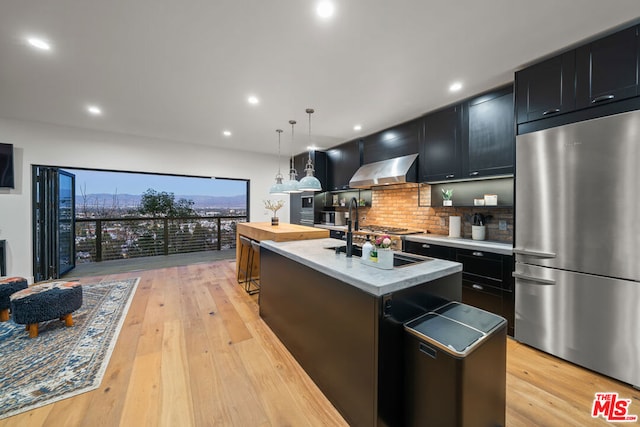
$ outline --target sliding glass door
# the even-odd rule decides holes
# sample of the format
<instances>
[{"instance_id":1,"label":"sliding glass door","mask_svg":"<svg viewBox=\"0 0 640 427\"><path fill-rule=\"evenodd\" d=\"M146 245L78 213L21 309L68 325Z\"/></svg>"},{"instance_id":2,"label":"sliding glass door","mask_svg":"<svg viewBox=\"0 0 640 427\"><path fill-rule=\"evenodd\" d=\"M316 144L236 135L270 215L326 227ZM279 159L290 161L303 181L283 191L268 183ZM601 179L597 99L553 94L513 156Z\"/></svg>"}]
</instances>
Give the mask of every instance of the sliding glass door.
<instances>
[{"instance_id":1,"label":"sliding glass door","mask_svg":"<svg viewBox=\"0 0 640 427\"><path fill-rule=\"evenodd\" d=\"M75 267L75 175L55 167L33 166L32 176L33 194L33 249L34 257L33 264L35 281L39 281L58 278Z\"/></svg>"}]
</instances>

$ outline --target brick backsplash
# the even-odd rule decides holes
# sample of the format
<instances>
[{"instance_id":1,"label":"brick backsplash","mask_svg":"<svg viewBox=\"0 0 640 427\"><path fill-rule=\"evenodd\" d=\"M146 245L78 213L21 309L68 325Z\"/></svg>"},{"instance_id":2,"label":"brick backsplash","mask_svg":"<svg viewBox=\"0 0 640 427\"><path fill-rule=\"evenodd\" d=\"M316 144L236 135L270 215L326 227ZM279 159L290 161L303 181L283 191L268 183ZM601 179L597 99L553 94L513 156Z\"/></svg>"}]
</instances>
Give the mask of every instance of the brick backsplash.
<instances>
[{"instance_id":1,"label":"brick backsplash","mask_svg":"<svg viewBox=\"0 0 640 427\"><path fill-rule=\"evenodd\" d=\"M373 190L372 194L372 206L368 208L360 208L359 215L363 224L384 225L421 230L425 232L441 235L448 235L449 216L462 216L462 222L461 237L471 238L471 215L475 212L493 216L487 222L486 239L489 240L509 243L513 242L513 208L461 207L436 207L418 206L418 191L420 191L420 205L430 205L430 185L423 184L418 188L416 184L402 184ZM505 220L507 224L507 230L499 230L498 220Z\"/></svg>"}]
</instances>

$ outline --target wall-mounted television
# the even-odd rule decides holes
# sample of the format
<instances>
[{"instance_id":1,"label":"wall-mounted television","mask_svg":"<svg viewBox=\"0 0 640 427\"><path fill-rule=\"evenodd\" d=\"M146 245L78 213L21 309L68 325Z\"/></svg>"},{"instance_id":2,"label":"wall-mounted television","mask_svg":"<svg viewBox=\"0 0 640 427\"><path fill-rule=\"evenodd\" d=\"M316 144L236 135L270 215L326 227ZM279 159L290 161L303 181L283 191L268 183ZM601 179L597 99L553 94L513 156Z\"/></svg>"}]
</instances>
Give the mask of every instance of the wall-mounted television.
<instances>
[{"instance_id":1,"label":"wall-mounted television","mask_svg":"<svg viewBox=\"0 0 640 427\"><path fill-rule=\"evenodd\" d=\"M5 143L0 143L0 187L9 188L14 188L14 174L13 145Z\"/></svg>"}]
</instances>

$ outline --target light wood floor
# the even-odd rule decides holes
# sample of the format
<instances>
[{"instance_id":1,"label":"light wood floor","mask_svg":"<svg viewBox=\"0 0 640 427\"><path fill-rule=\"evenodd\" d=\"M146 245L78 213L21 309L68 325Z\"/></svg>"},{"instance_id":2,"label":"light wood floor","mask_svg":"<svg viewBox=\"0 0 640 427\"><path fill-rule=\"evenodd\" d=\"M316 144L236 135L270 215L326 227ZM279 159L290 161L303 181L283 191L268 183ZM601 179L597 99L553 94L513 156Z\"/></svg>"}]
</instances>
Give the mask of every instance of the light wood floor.
<instances>
[{"instance_id":1,"label":"light wood floor","mask_svg":"<svg viewBox=\"0 0 640 427\"><path fill-rule=\"evenodd\" d=\"M210 263L106 276L85 278L84 283L113 278L142 277L100 389L0 421L0 426L172 426L345 426L345 422L258 316L257 296L248 296L235 281L235 265L233 261L219 261ZM613 391L633 400L629 411L640 416L640 391L509 340L507 364L507 426L569 426L610 425L601 418L595 420L589 415L595 392Z\"/></svg>"}]
</instances>

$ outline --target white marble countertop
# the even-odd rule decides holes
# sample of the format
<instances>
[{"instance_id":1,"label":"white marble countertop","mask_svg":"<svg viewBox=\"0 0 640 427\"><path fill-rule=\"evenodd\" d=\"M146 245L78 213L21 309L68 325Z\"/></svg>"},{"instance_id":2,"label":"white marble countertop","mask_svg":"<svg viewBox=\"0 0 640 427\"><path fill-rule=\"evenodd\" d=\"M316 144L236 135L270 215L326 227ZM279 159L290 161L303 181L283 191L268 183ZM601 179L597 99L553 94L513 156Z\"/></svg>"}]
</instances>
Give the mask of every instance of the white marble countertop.
<instances>
[{"instance_id":1,"label":"white marble countertop","mask_svg":"<svg viewBox=\"0 0 640 427\"><path fill-rule=\"evenodd\" d=\"M344 241L336 239L327 238L284 242L262 241L261 245L265 248L360 289L376 296L380 296L392 292L408 288L462 271L462 264L438 259L431 259L425 262L384 270L362 263L359 257L354 256L348 259L344 253L336 254L334 250L326 249L345 245Z\"/></svg>"},{"instance_id":2,"label":"white marble countertop","mask_svg":"<svg viewBox=\"0 0 640 427\"><path fill-rule=\"evenodd\" d=\"M492 241L484 241L461 238L455 238L442 235L426 234L414 234L405 236L405 240L410 241L424 243L431 243L446 246L465 249L478 250L505 255L513 255L513 248L512 244Z\"/></svg>"},{"instance_id":3,"label":"white marble countertop","mask_svg":"<svg viewBox=\"0 0 640 427\"><path fill-rule=\"evenodd\" d=\"M320 228L332 230L341 231L347 231L347 226L345 225L341 225L335 226L337 225L318 224L314 224L315 227Z\"/></svg>"},{"instance_id":4,"label":"white marble countertop","mask_svg":"<svg viewBox=\"0 0 640 427\"><path fill-rule=\"evenodd\" d=\"M417 242L439 244L445 246L474 250L482 250L489 252L505 255L513 255L513 244L494 241L482 241L465 238L454 238L443 235L421 233L423 234L412 234L403 236L405 240ZM315 224L315 227L341 231L347 231L347 226L334 226L322 224Z\"/></svg>"}]
</instances>

